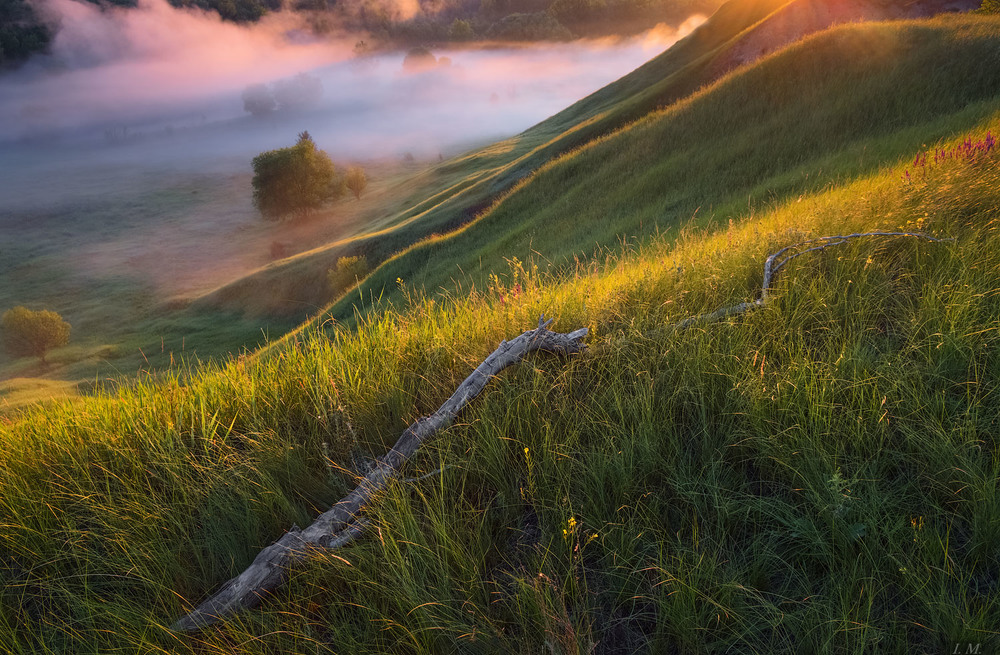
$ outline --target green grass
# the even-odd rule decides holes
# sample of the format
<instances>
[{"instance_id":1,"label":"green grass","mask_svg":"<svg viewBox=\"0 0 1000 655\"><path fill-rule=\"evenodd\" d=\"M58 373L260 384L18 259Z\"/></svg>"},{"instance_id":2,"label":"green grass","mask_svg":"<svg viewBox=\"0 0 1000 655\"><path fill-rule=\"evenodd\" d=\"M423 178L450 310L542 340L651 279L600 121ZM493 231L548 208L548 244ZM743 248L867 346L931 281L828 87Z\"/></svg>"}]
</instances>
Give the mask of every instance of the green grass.
<instances>
[{"instance_id":1,"label":"green grass","mask_svg":"<svg viewBox=\"0 0 1000 655\"><path fill-rule=\"evenodd\" d=\"M990 157L931 165L903 181L904 164L737 218L721 231L686 225L676 238L658 238L580 264L555 278L518 263L488 291L435 299L404 285L409 307L361 320L356 331L309 328L270 350L79 399L0 424L0 648L14 652L62 653L157 652L229 653L402 652L715 652L941 652L957 640L997 644L998 592L997 418L1000 413L1000 159ZM454 425L419 453L406 475L442 471L415 484L394 484L369 510L374 527L352 547L318 557L257 610L196 636L172 635L165 626L240 569L293 523L303 525L352 486L351 459L382 453L410 420L433 410L498 342L531 326L542 311L558 317L556 329L592 328L589 351L570 360L535 357L499 376ZM680 332L662 328L688 316L755 297L764 257L785 244L824 234L904 227L956 239L939 245L910 239L864 240L797 259L778 277L770 304L754 313ZM1000 124L994 116L977 128L976 137Z\"/></svg>"},{"instance_id":2,"label":"green grass","mask_svg":"<svg viewBox=\"0 0 1000 655\"><path fill-rule=\"evenodd\" d=\"M327 304L330 290L319 282L340 256L363 254L372 262L382 262L424 238L449 232L471 221L522 180L553 159L617 129L651 111L685 97L718 76L716 60L724 58L734 44L734 38L787 2L787 0L743 0L723 6L704 26L636 70L516 136L448 160L392 187L382 212L372 212L365 230L253 273L209 293L199 300L198 306L230 308L305 316L300 307ZM299 307L263 305L259 298L293 298L301 302Z\"/></svg>"},{"instance_id":3,"label":"green grass","mask_svg":"<svg viewBox=\"0 0 1000 655\"><path fill-rule=\"evenodd\" d=\"M0 416L0 653L598 652L603 653L951 653L959 641L1000 647L1000 425L1000 151L914 165L917 153L1000 132L997 69L1000 23L992 18L953 17L931 21L842 27L814 37L544 166L464 230L429 240L386 262L356 294L377 300L356 310L348 299L325 316L258 352L203 364L165 343L160 358L176 357L169 371L101 385L86 395ZM588 352L570 359L536 356L498 375L455 424L421 450L404 473L421 481L393 484L366 512L373 526L351 547L317 556L259 608L195 636L171 634L166 626L244 567L294 523L303 526L349 490L365 460L383 453L414 418L431 413L498 343L532 327L541 312L558 317L554 330L590 329ZM757 297L767 254L812 237L874 230L918 230L955 240L862 239L795 259L779 274L765 308L678 332L677 321ZM255 327L248 318L220 324L207 314L199 326L222 342L229 330ZM411 204L418 216L452 197L446 193ZM54 367L90 356L82 349L52 355ZM473 161L452 163L459 193ZM35 394L31 382L9 382L0 392ZM508 142L469 158L507 157Z\"/></svg>"},{"instance_id":4,"label":"green grass","mask_svg":"<svg viewBox=\"0 0 1000 655\"><path fill-rule=\"evenodd\" d=\"M457 232L418 243L384 264L356 291L337 302L328 313L338 320L350 319L374 298L397 299L396 279L428 290L484 287L491 272L505 267L505 258L534 256L558 269L598 247L674 229L696 214L700 225L718 225L748 210L762 210L793 197L871 173L924 145L971 128L996 110L1000 81L1000 21L958 16L926 21L853 25L826 31L737 72L682 101L548 163L469 226Z\"/></svg>"}]
</instances>

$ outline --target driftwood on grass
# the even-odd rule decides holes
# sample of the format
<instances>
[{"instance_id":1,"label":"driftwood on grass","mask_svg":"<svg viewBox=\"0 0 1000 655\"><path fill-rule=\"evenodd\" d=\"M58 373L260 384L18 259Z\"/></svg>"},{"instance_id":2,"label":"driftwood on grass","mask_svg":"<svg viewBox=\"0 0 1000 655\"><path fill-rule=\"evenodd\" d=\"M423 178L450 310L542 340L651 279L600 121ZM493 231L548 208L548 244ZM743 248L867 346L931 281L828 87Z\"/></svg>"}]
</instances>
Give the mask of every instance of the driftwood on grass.
<instances>
[{"instance_id":1,"label":"driftwood on grass","mask_svg":"<svg viewBox=\"0 0 1000 655\"><path fill-rule=\"evenodd\" d=\"M761 293L758 299L685 319L672 327L679 329L684 329L697 323L714 321L730 316L744 313L751 309L762 306L766 303L769 290L776 273L791 260L807 253L845 244L847 240L862 237L914 237L936 242L948 241L951 239L939 239L923 233L907 232L867 232L814 238L785 247L768 256L764 263Z\"/></svg>"},{"instance_id":2,"label":"driftwood on grass","mask_svg":"<svg viewBox=\"0 0 1000 655\"><path fill-rule=\"evenodd\" d=\"M262 550L245 571L225 584L221 589L172 626L174 631L192 631L208 626L241 610L258 604L263 595L281 585L286 579L288 568L305 560L312 551L336 548L348 543L363 531L366 522L357 515L372 499L375 494L384 489L423 442L450 424L464 407L481 392L491 377L535 350L569 355L584 350L583 340L589 330L582 328L567 334L553 332L547 329L553 319L546 320L543 314L536 329L529 330L509 342L505 341L466 378L447 401L432 415L418 419L403 432L393 447L360 482L354 490L302 531L295 526L275 543Z\"/></svg>"},{"instance_id":3,"label":"driftwood on grass","mask_svg":"<svg viewBox=\"0 0 1000 655\"><path fill-rule=\"evenodd\" d=\"M357 516L376 493L384 489L424 441L451 423L462 408L481 392L490 378L533 351L546 351L567 354L583 351L586 327L567 334L550 332L547 328L552 321L545 321L543 315L537 328L526 332L509 342L504 342L466 378L449 399L432 415L418 419L404 431L394 446L361 481L353 491L302 531L295 526L275 543L261 551L248 568L171 627L177 631L192 631L210 625L260 601L263 595L279 586L286 578L288 568L304 560L311 551L336 548L348 543L363 531L367 523ZM717 320L765 305L772 281L780 269L793 259L807 253L846 243L850 239L865 237L914 237L936 242L946 241L922 233L900 232L870 232L815 238L785 247L770 255L765 261L761 293L758 299L689 318L674 325L674 329L684 329L696 323Z\"/></svg>"}]
</instances>

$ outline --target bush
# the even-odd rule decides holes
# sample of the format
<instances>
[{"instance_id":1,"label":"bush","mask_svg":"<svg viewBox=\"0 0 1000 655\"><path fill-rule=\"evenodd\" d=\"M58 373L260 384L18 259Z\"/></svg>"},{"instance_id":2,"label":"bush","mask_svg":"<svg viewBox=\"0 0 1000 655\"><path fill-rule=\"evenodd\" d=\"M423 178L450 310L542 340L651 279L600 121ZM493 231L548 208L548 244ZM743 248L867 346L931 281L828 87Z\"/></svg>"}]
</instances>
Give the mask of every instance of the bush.
<instances>
[{"instance_id":1,"label":"bush","mask_svg":"<svg viewBox=\"0 0 1000 655\"><path fill-rule=\"evenodd\" d=\"M421 47L415 47L410 50L404 58L403 63L403 68L406 72L413 73L421 72L435 68L437 65L437 59L427 48Z\"/></svg>"},{"instance_id":2,"label":"bush","mask_svg":"<svg viewBox=\"0 0 1000 655\"><path fill-rule=\"evenodd\" d=\"M367 260L363 254L359 256L352 256L340 257L337 262L336 268L328 270L328 278L330 287L334 295L338 295L356 284L362 279L367 276L370 270Z\"/></svg>"},{"instance_id":3,"label":"bush","mask_svg":"<svg viewBox=\"0 0 1000 655\"><path fill-rule=\"evenodd\" d=\"M21 305L6 311L0 319L0 326L3 332L3 343L6 352L15 357L37 356L44 364L47 351L52 348L62 346L68 343L71 327L58 313L46 310L32 311Z\"/></svg>"},{"instance_id":4,"label":"bush","mask_svg":"<svg viewBox=\"0 0 1000 655\"><path fill-rule=\"evenodd\" d=\"M983 0L981 7L975 12L982 14L1000 14L1000 0Z\"/></svg>"},{"instance_id":5,"label":"bush","mask_svg":"<svg viewBox=\"0 0 1000 655\"><path fill-rule=\"evenodd\" d=\"M320 78L302 73L294 77L278 81L274 84L273 97L279 109L287 111L303 110L312 108L319 104L322 99L324 91Z\"/></svg>"},{"instance_id":6,"label":"bush","mask_svg":"<svg viewBox=\"0 0 1000 655\"><path fill-rule=\"evenodd\" d=\"M339 193L339 188L334 185L335 171L333 162L325 152L317 149L308 132L302 132L295 146L264 152L253 159L253 202L266 220L278 220L288 214L305 215L318 208L326 201Z\"/></svg>"},{"instance_id":7,"label":"bush","mask_svg":"<svg viewBox=\"0 0 1000 655\"><path fill-rule=\"evenodd\" d=\"M366 188L368 183L366 175L362 167L358 166L352 166L348 168L345 179L346 186L359 200L362 193Z\"/></svg>"}]
</instances>

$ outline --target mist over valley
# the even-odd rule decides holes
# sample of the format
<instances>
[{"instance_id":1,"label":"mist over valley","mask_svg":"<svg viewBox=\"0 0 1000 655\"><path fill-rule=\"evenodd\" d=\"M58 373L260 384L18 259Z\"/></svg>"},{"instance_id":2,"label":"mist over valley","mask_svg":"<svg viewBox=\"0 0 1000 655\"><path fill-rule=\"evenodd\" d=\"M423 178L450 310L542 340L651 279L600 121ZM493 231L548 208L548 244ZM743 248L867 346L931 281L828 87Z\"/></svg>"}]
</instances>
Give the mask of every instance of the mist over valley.
<instances>
[{"instance_id":1,"label":"mist over valley","mask_svg":"<svg viewBox=\"0 0 1000 655\"><path fill-rule=\"evenodd\" d=\"M204 325L191 326L191 318L170 318L191 299L287 256L383 227L387 216L424 192L427 168L476 146L512 136L632 70L704 21L699 15L674 28L661 25L636 37L554 43L474 45L420 51L416 60L405 51L368 51L357 35L318 36L302 28L297 16L278 12L250 25L236 25L204 11L174 8L162 0L144 0L134 9L103 8L73 0L38 0L40 14L58 17L59 28L48 51L0 77L0 305L55 308L74 325L74 341L83 351L66 355L70 371L85 372L109 354L148 364L141 345L155 339L165 357L172 351L226 352L282 332L294 323L257 317L235 332L204 315ZM308 221L263 222L252 204L250 160L260 152L290 146L304 129L333 159L341 175L348 164L363 164L371 183L362 199L341 197ZM299 317L319 309L322 305L293 306ZM30 366L7 375L31 374Z\"/></svg>"}]
</instances>

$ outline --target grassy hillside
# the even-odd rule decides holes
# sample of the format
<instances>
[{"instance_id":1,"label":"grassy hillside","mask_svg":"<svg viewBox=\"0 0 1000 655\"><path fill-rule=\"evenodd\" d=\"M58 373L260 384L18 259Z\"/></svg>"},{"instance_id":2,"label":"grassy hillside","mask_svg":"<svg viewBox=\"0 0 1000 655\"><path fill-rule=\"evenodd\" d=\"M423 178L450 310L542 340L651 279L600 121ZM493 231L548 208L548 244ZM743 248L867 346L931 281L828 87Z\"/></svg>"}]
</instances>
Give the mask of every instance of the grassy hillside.
<instances>
[{"instance_id":1,"label":"grassy hillside","mask_svg":"<svg viewBox=\"0 0 1000 655\"><path fill-rule=\"evenodd\" d=\"M953 653L958 643L979 644L980 654L1000 648L1000 162L1000 18L948 17L930 21L842 26L779 52L542 166L464 229L425 241L392 258L330 312L267 350L205 365L194 363L0 419L0 653L651 653ZM558 317L554 330L590 329L588 352L570 359L536 356L498 376L454 425L421 450L397 482L366 512L372 526L353 546L318 556L259 608L197 635L172 634L167 626L246 565L293 524L304 526L352 487L359 473L415 418L432 412L497 344L532 326L542 312ZM520 176L512 140L445 164L427 184L449 186L424 200L386 219L386 229L457 211L461 192ZM763 309L679 331L672 326L688 317L758 297L766 255L816 236L875 231L919 231L952 240L936 243L914 238L863 238L796 258L779 273ZM14 379L2 392L27 396L61 392ZM551 139L570 138L558 117L546 126ZM765 3L728 6L764 12Z\"/></svg>"},{"instance_id":2,"label":"grassy hillside","mask_svg":"<svg viewBox=\"0 0 1000 655\"><path fill-rule=\"evenodd\" d=\"M555 652L640 650L798 652L916 647L934 653L951 639L987 639L1000 617L996 599L996 435L1000 266L1000 166L992 155L927 164L905 179L904 166L740 220L715 236L688 230L677 246L662 240L580 270L562 283L519 273L520 292L417 304L331 340L309 331L283 352L193 373L192 381L149 385L67 406L2 427L3 644L15 652L187 651L210 652L314 652L329 647L350 652L535 651L548 641ZM349 449L379 453L409 419L433 409L484 354L543 311L554 312L564 330L587 324L595 331L591 351L569 363L541 357L506 374L412 466L412 474L452 467L415 485L396 485L371 514L378 529L351 549L321 559L257 613L195 639L170 636L162 627L184 607L177 595L196 600L249 561L257 548L339 496L350 480L327 457L346 463ZM657 329L687 315L753 296L765 253L811 235L915 227L958 239L950 245L878 240L799 259L777 282L773 304L753 315L679 333Z\"/></svg>"},{"instance_id":3,"label":"grassy hillside","mask_svg":"<svg viewBox=\"0 0 1000 655\"><path fill-rule=\"evenodd\" d=\"M971 129L962 137L916 147L894 165L792 196L780 186L768 210L733 212L720 230L687 223L670 234L565 269L555 278L516 262L492 290L428 299L404 282L400 292L410 306L362 322L356 331L305 329L281 348L64 404L0 424L0 650L15 653L193 652L192 653L707 652L951 652L956 641L983 643L982 653L996 647L1000 622L1000 158L987 144L1000 127L996 104L959 108L930 121L927 133L966 123ZM255 553L294 523L303 524L349 488L360 461L382 452L414 417L430 413L496 344L532 325L542 312L558 316L557 330L588 326L592 331L588 353L568 361L539 356L499 376L460 421L419 454L406 475L429 474L415 483L395 484L368 513L374 527L354 546L319 557L258 610L195 637L170 634L164 626L252 560ZM780 274L770 302L755 313L682 331L663 329L682 318L755 297L761 280L761 261L782 246L820 235L871 230L922 230L954 242L928 243L916 239L867 239L797 258ZM953 44L953 52L996 31L996 24L961 21L881 28L887 34L919 29L930 49L936 38ZM752 185L774 156L773 138L759 143L773 157L753 158L734 136L728 169L733 185ZM650 130L711 100L726 84L630 129ZM885 149L906 137L883 136L862 126L854 133ZM841 29L829 37L836 43L875 28ZM881 108L904 118L911 98ZM844 155L811 156L816 165L835 166ZM832 130L817 133L816 143L839 143ZM556 165L521 190L560 173ZM561 197L576 204L587 184ZM939 95L927 94L925 109L933 114Z\"/></svg>"},{"instance_id":4,"label":"grassy hillside","mask_svg":"<svg viewBox=\"0 0 1000 655\"><path fill-rule=\"evenodd\" d=\"M674 229L696 214L699 225L719 224L751 211L866 174L925 144L975 125L995 109L1000 92L1000 21L955 15L927 21L854 25L832 29L769 57L749 69L738 71L688 98L550 163L465 230L418 244L388 262L329 312L337 319L351 318L361 298L397 299L396 279L427 289L453 288L455 280L482 288L491 272L505 267L504 258L535 256L559 269L573 258L620 240Z\"/></svg>"},{"instance_id":5,"label":"grassy hillside","mask_svg":"<svg viewBox=\"0 0 1000 655\"><path fill-rule=\"evenodd\" d=\"M389 191L390 195L407 199L384 210L383 216L373 217L374 228L350 238L338 240L265 268L206 295L196 303L197 310L221 307L256 315L302 313L302 306L323 305L330 300L324 274L341 256L363 254L373 263L381 262L429 235L446 233L466 224L493 204L503 194L550 160L616 129L654 109L688 95L721 74L713 62L726 59L726 53L738 43L736 38L790 0L739 0L725 5L699 29L637 70L513 138L452 158Z\"/></svg>"},{"instance_id":6,"label":"grassy hillside","mask_svg":"<svg viewBox=\"0 0 1000 655\"><path fill-rule=\"evenodd\" d=\"M443 234L469 222L524 179L554 159L610 133L658 108L669 106L713 82L728 71L782 47L802 36L836 23L915 15L942 9L942 2L930 0L904 5L888 2L829 3L823 0L735 0L724 5L699 29L638 69L517 136L443 163L421 176L422 193L414 203L388 213L377 231L332 243L260 271L206 295L196 306L202 308L221 308L258 315L293 314L303 317L302 308L327 303L330 292L324 283L325 273L340 256L362 254L376 264L430 235ZM951 3L972 6L975 0Z\"/></svg>"}]
</instances>

